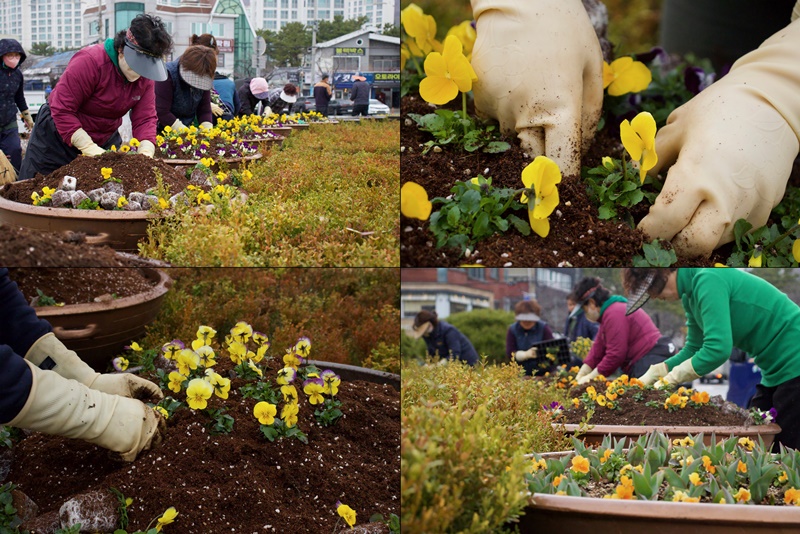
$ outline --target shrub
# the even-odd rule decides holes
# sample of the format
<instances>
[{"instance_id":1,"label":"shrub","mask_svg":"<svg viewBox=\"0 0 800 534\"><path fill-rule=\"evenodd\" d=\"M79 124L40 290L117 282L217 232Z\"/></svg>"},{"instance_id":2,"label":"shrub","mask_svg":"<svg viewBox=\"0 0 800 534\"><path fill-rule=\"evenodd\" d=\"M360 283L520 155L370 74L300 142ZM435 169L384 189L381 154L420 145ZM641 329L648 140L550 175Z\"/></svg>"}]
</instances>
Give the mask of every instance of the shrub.
<instances>
[{"instance_id":1,"label":"shrub","mask_svg":"<svg viewBox=\"0 0 800 534\"><path fill-rule=\"evenodd\" d=\"M405 361L412 359L425 360L427 353L427 349L423 339L415 339L405 333L405 331L401 331L400 344L400 350L401 358Z\"/></svg>"},{"instance_id":2,"label":"shrub","mask_svg":"<svg viewBox=\"0 0 800 534\"><path fill-rule=\"evenodd\" d=\"M370 354L362 364L362 366L377 370L398 374L400 373L399 347L396 345L390 345L380 342L377 347L373 348Z\"/></svg>"},{"instance_id":3,"label":"shrub","mask_svg":"<svg viewBox=\"0 0 800 534\"><path fill-rule=\"evenodd\" d=\"M484 309L450 315L446 320L467 336L480 355L486 355L489 363L498 364L508 362L505 353L505 340L508 327L514 322L514 314L506 311Z\"/></svg>"}]
</instances>

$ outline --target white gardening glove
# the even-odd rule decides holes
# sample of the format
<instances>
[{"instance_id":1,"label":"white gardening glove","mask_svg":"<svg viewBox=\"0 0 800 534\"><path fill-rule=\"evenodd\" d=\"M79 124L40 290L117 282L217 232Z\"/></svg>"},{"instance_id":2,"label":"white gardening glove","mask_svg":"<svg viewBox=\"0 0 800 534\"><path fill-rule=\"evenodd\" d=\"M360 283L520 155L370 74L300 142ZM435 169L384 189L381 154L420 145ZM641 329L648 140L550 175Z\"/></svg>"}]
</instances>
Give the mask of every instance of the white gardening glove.
<instances>
[{"instance_id":1,"label":"white gardening glove","mask_svg":"<svg viewBox=\"0 0 800 534\"><path fill-rule=\"evenodd\" d=\"M141 141L138 149L138 153L147 156L151 158L154 156L155 149L155 145L151 141L147 140Z\"/></svg>"},{"instance_id":2,"label":"white gardening glove","mask_svg":"<svg viewBox=\"0 0 800 534\"><path fill-rule=\"evenodd\" d=\"M668 374L669 370L665 362L660 363L651 365L647 372L638 379L645 385L651 385L659 379Z\"/></svg>"},{"instance_id":3,"label":"white gardening glove","mask_svg":"<svg viewBox=\"0 0 800 534\"><path fill-rule=\"evenodd\" d=\"M578 373L575 378L576 381L591 373L593 370L591 367L586 364L583 364L580 368Z\"/></svg>"},{"instance_id":4,"label":"white gardening glove","mask_svg":"<svg viewBox=\"0 0 800 534\"><path fill-rule=\"evenodd\" d=\"M271 116L273 113L271 109L271 107L267 106L263 107L262 116L267 117Z\"/></svg>"},{"instance_id":5,"label":"white gardening glove","mask_svg":"<svg viewBox=\"0 0 800 534\"><path fill-rule=\"evenodd\" d=\"M52 333L48 333L37 340L26 353L25 359L34 365L43 369L51 370L63 377L75 380L95 390L111 394L141 399L149 399L153 397L163 400L163 394L158 386L150 381L130 373L123 373L101 374L96 372L75 353L67 348Z\"/></svg>"},{"instance_id":6,"label":"white gardening glove","mask_svg":"<svg viewBox=\"0 0 800 534\"><path fill-rule=\"evenodd\" d=\"M74 133L71 138L72 145L80 150L83 155L92 156L97 156L102 154L106 151L96 144L85 130L79 127Z\"/></svg>"},{"instance_id":7,"label":"white gardening glove","mask_svg":"<svg viewBox=\"0 0 800 534\"><path fill-rule=\"evenodd\" d=\"M223 115L224 113L224 109L216 104L212 102L211 107L213 115L217 116L218 117Z\"/></svg>"},{"instance_id":8,"label":"white gardening glove","mask_svg":"<svg viewBox=\"0 0 800 534\"><path fill-rule=\"evenodd\" d=\"M113 451L123 461L133 461L140 452L157 446L161 443L166 426L164 419L156 412L138 400L112 395L91 389L76 381L65 378L54 372L41 370L28 361L33 377L32 386L28 399L20 412L8 425L70 438L81 439Z\"/></svg>"},{"instance_id":9,"label":"white gardening glove","mask_svg":"<svg viewBox=\"0 0 800 534\"><path fill-rule=\"evenodd\" d=\"M213 124L210 122L206 121L199 123L199 128L201 129L208 130L213 128Z\"/></svg>"},{"instance_id":10,"label":"white gardening glove","mask_svg":"<svg viewBox=\"0 0 800 534\"><path fill-rule=\"evenodd\" d=\"M517 362L522 362L527 360L532 359L537 357L537 352L535 347L531 347L530 349L523 351L517 351L514 353L514 357Z\"/></svg>"},{"instance_id":11,"label":"white gardening glove","mask_svg":"<svg viewBox=\"0 0 800 534\"><path fill-rule=\"evenodd\" d=\"M483 117L497 119L503 134L518 136L524 149L531 158L544 154L555 162L564 175L580 175L580 154L590 145L600 116L603 97L602 67L603 58L598 39L581 0L471 0L477 35L471 61L478 79L473 86L476 113Z\"/></svg>"},{"instance_id":12,"label":"white gardening glove","mask_svg":"<svg viewBox=\"0 0 800 534\"><path fill-rule=\"evenodd\" d=\"M599 372L596 368L593 370L588 374L576 380L577 384L580 385L584 384L591 381L592 380L599 375Z\"/></svg>"},{"instance_id":13,"label":"white gardening glove","mask_svg":"<svg viewBox=\"0 0 800 534\"><path fill-rule=\"evenodd\" d=\"M658 132L655 143L658 161L651 174L670 166L663 189L639 226L649 238L671 240L676 252L683 257L708 256L717 247L733 240L733 226L738 219L744 218L757 228L767 223L771 209L781 201L799 147L800 122L800 22L794 22L768 39L757 49L740 58L726 75L669 115L667 125Z\"/></svg>"},{"instance_id":14,"label":"white gardening glove","mask_svg":"<svg viewBox=\"0 0 800 534\"><path fill-rule=\"evenodd\" d=\"M667 385L672 385L684 383L689 383L700 377L695 371L690 358L675 367L659 381L655 383L655 388L660 389Z\"/></svg>"},{"instance_id":15,"label":"white gardening glove","mask_svg":"<svg viewBox=\"0 0 800 534\"><path fill-rule=\"evenodd\" d=\"M33 126L34 126L34 122L31 115L29 110L24 110L26 111L21 112L21 116L26 126L26 127L29 131L32 130Z\"/></svg>"},{"instance_id":16,"label":"white gardening glove","mask_svg":"<svg viewBox=\"0 0 800 534\"><path fill-rule=\"evenodd\" d=\"M187 129L187 126L182 123L180 119L176 119L172 126L171 126L173 130L178 131L185 129Z\"/></svg>"}]
</instances>

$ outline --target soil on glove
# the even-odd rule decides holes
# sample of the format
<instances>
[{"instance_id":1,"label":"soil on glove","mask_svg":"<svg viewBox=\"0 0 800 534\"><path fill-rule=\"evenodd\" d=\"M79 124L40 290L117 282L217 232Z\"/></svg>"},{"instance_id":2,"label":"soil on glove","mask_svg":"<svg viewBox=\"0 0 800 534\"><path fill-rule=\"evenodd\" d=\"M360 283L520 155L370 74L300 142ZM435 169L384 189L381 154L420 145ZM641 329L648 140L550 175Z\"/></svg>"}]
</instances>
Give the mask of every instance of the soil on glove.
<instances>
[{"instance_id":1,"label":"soil on glove","mask_svg":"<svg viewBox=\"0 0 800 534\"><path fill-rule=\"evenodd\" d=\"M753 423L747 412L734 404L720 399L719 405L712 400L708 404L695 408L688 405L684 408L671 411L664 409L664 402L668 395L665 391L652 389L637 390L633 389L614 399L620 409L608 409L597 405L589 423L594 425L667 426L748 426ZM579 408L569 407L564 411L564 422L570 424L578 424L586 418L586 409L583 404ZM584 384L570 389L570 397L579 398L591 384ZM658 407L646 406L649 401L658 401ZM641 392L641 400L633 398ZM602 388L598 388L599 394Z\"/></svg>"},{"instance_id":2,"label":"soil on glove","mask_svg":"<svg viewBox=\"0 0 800 534\"><path fill-rule=\"evenodd\" d=\"M43 186L58 189L66 175L73 176L78 180L76 189L83 190L85 194L94 189L102 188L105 181L100 168L112 168L112 177L121 180L124 196L134 192L144 192L159 185L156 177L160 176L163 184L172 196L184 190L189 183L183 171L161 159L148 157L144 155L118 152L106 152L98 157L80 156L68 164L45 176L38 174L32 179L14 182L0 190L0 195L12 201L28 204L32 204L31 194L35 192L41 193Z\"/></svg>"},{"instance_id":3,"label":"soil on glove","mask_svg":"<svg viewBox=\"0 0 800 534\"><path fill-rule=\"evenodd\" d=\"M206 426L209 420L203 413L180 409L167 422L166 435L160 448L142 453L135 462L127 464L111 460L104 449L84 442L34 433L15 444L12 470L7 478L39 505L41 514L56 510L70 497L93 490L115 488L133 501L128 509L129 531L142 529L172 505L179 512L175 522L163 528L165 533L307 533L334 532L337 524L336 501L350 505L357 513L357 524L365 524L372 514L400 514L400 393L391 386L359 381L343 381L338 394L345 416L330 428L317 425L306 395L301 392L298 426L308 436L308 444L287 438L271 443L262 436L252 410L256 402L251 398L243 399L238 389L245 382L234 377L228 400L211 397L209 408L225 407L235 421L232 434L212 435ZM226 377L232 367L229 358L220 356L215 370ZM283 362L273 361L266 375L272 378ZM336 531L347 527L340 520Z\"/></svg>"},{"instance_id":4,"label":"soil on glove","mask_svg":"<svg viewBox=\"0 0 800 534\"><path fill-rule=\"evenodd\" d=\"M503 234L496 234L477 243L469 257L463 256L458 248L436 248L436 238L429 230L429 222L401 217L401 267L435 266L440 267L457 267L464 264L478 264L489 267L535 267L600 267L631 266L633 256L642 255L643 233L622 222L599 219L596 206L591 202L580 176L564 176L558 187L560 202L550 218L550 234L544 239L533 233L526 237L513 228ZM421 131L408 114L429 114L435 109L417 96L405 96L402 101L401 140L401 182L414 181L425 188L430 198L449 196L454 182L467 180L480 174L491 178L494 187L521 188L521 172L531 161L516 140L508 140L512 146L508 151L499 154L471 153L444 145L441 152L430 151L424 155L422 145L434 138L430 133ZM581 161L584 166L598 166L603 156L621 157L622 144L604 134L607 128L598 133L593 145ZM680 259L676 265L709 266L720 259L716 255L711 258ZM647 214L649 208L643 203L628 212L636 223ZM528 216L524 209L513 213L527 222Z\"/></svg>"}]
</instances>

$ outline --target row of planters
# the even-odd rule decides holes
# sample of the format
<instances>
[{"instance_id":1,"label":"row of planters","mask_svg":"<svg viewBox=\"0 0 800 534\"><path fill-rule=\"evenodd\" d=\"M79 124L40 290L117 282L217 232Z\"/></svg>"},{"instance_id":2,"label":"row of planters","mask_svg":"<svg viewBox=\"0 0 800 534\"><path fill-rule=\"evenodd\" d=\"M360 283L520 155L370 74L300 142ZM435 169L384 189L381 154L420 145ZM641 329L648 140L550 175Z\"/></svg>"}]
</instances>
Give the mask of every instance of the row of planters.
<instances>
[{"instance_id":1,"label":"row of planters","mask_svg":"<svg viewBox=\"0 0 800 534\"><path fill-rule=\"evenodd\" d=\"M515 141L503 138L495 126L476 117L468 95L477 78L469 62L476 31L466 21L449 29L443 42L436 41L436 21L412 3L401 13L404 32L401 48L406 58L403 89L401 137L402 163L401 224L404 228L401 250L401 266L458 266L464 264L488 266L668 266L672 265L797 266L800 259L800 228L796 215L800 198L796 172L790 180L785 196L764 227L755 228L743 219L735 222L735 241L716 250L709 258L678 258L669 242L647 242L636 227L660 193L664 181L644 174L656 164L654 137L671 112L707 87L717 76L707 61L669 57L660 50L609 60L604 66L605 93L602 114L593 145L582 158L580 175L564 175L555 163L542 155L533 159Z\"/></svg>"},{"instance_id":2,"label":"row of planters","mask_svg":"<svg viewBox=\"0 0 800 534\"><path fill-rule=\"evenodd\" d=\"M669 534L699 527L712 532L782 531L800 522L800 509L779 506L800 504L797 451L784 448L770 452L770 444L780 429L771 422L775 414L745 411L720 399L686 388L659 390L624 375L610 382L601 377L578 388L574 379L577 369L562 368L541 378L523 379L523 369L515 364L470 366L453 362L443 365L404 362L402 384L402 522L416 532L482 532L504 530L572 532L600 527L615 532L634 532L645 527ZM778 505L769 513L759 512L752 505Z\"/></svg>"},{"instance_id":3,"label":"row of planters","mask_svg":"<svg viewBox=\"0 0 800 534\"><path fill-rule=\"evenodd\" d=\"M45 532L81 532L143 531L214 532L246 531L337 532L355 523L376 532L398 532L399 491L395 476L399 467L399 365L396 337L397 309L387 303L398 302L399 274L390 270L337 269L223 270L133 267L120 261L126 256L106 250L101 268L13 268L10 274L41 315L54 323L56 333L99 371L135 370L160 385L169 398L153 406L168 417L164 444L128 465L119 465L92 444L37 434L25 435L6 429L0 442L0 501L9 505L0 517L0 527L17 528ZM111 349L105 335L122 329L117 312L138 323L139 333ZM153 321L124 302L134 299L148 300L159 312ZM69 258L74 244L61 241L48 245L36 241L46 258L54 249ZM84 326L57 327L57 315L68 315ZM86 307L102 311L87 315Z\"/></svg>"},{"instance_id":4,"label":"row of planters","mask_svg":"<svg viewBox=\"0 0 800 534\"><path fill-rule=\"evenodd\" d=\"M307 143L324 148L340 135L349 138L350 134L339 130L357 129L361 125L315 126L332 123L312 112L303 115L235 118L207 131L192 127L179 133L168 128L158 139L159 153L153 160L137 153L137 139L95 158L79 158L47 176L10 184L0 189L0 221L24 227L48 231L72 231L86 233L91 244L106 244L120 250L168 259L169 251L157 249L170 246L161 232L151 240L152 249L145 250L149 229L155 223L166 226L176 224L176 219L210 217L221 222L232 218L226 226L241 222L237 217L245 215L255 223L254 215L282 201L275 196L250 198L267 187L266 183L285 171L270 164L256 165L263 160L280 159L282 153L298 149L289 158L293 162L304 161L303 147ZM272 247L267 243L260 246L258 236L241 236L237 241L247 240L247 250L234 255L222 245L223 251L211 251L209 260L189 263L192 258L177 258L179 263L199 265L227 263L233 265L266 264ZM376 233L387 234L388 227L366 232L362 225L354 221L327 238L336 249L342 241L381 241L376 246L383 250L392 237L382 234L379 239L371 238ZM380 186L392 164L387 160L378 163L380 175L352 184L360 189ZM309 130L292 142L287 142L294 129ZM363 130L391 129L391 125L364 125ZM220 229L216 233L243 233L239 230ZM354 236L348 236L347 227L353 227ZM317 215L317 224L325 221Z\"/></svg>"}]
</instances>

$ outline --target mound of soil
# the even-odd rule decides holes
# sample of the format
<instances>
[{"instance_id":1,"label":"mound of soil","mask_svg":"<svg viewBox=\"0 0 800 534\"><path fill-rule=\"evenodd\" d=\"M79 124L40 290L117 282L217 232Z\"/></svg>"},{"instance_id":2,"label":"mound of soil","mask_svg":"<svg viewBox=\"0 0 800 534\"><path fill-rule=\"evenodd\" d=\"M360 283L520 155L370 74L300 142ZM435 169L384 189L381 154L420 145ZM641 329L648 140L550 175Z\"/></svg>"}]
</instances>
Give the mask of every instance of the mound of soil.
<instances>
[{"instance_id":1,"label":"mound of soil","mask_svg":"<svg viewBox=\"0 0 800 534\"><path fill-rule=\"evenodd\" d=\"M66 175L77 178L77 188L87 193L93 189L102 188L105 181L101 173L101 167L112 168L112 176L120 180L125 195L135 192L144 192L158 185L157 176L160 176L164 185L172 195L184 190L189 183L183 172L163 160L138 154L115 152L108 152L96 157L80 156L68 164L45 176L38 174L30 180L18 181L6 186L0 191L0 195L13 201L32 205L31 193L36 192L41 193L43 186L58 189Z\"/></svg>"},{"instance_id":2,"label":"mound of soil","mask_svg":"<svg viewBox=\"0 0 800 534\"><path fill-rule=\"evenodd\" d=\"M59 268L21 269L13 268L9 270L11 279L17 284L28 302L36 302L39 297L39 292L54 299L57 303L72 304L92 303L99 299L123 298L146 292L154 287L153 281L147 279L139 268Z\"/></svg>"},{"instance_id":3,"label":"mound of soil","mask_svg":"<svg viewBox=\"0 0 800 534\"><path fill-rule=\"evenodd\" d=\"M559 189L560 204L550 217L551 227L547 239L531 233L527 238L512 228L504 234L496 234L478 243L468 259L456 248L435 248L436 239L430 231L428 222L401 217L401 267L435 266L440 267L455 267L467 263L487 266L564 267L570 266L595 267L630 266L634 255L642 255L643 233L622 222L598 219L596 206L591 202L580 176L563 176ZM521 172L533 160L525 155L517 140L509 140L512 146L508 151L499 154L471 153L444 146L440 152L430 151L423 156L422 145L433 138L429 133L421 131L408 114L425 114L434 112L434 108L417 96L405 96L402 101L401 140L401 182L414 181L425 188L430 198L448 196L454 183L482 174L492 178L492 186L522 188ZM619 156L622 148L620 143L603 135L602 130L581 162L586 166L597 166L603 156ZM629 213L636 222L646 215L648 207L639 206ZM686 261L686 265L713 265L713 260L697 258ZM523 209L513 213L527 222L528 216Z\"/></svg>"},{"instance_id":4,"label":"mound of soil","mask_svg":"<svg viewBox=\"0 0 800 534\"><path fill-rule=\"evenodd\" d=\"M332 427L318 426L306 396L301 393L298 427L308 436L308 444L285 438L272 443L265 439L253 414L254 399L243 399L238 390L245 382L233 377L229 399L211 398L209 408L224 408L236 420L231 434L212 435L206 426L209 420L204 414L183 408L168 419L165 440L159 448L141 454L133 464L121 464L110 459L103 449L83 442L35 433L21 440L13 449L14 461L8 479L38 504L42 515L57 509L70 497L91 491L115 488L134 501L128 509L129 531L141 529L172 505L180 515L163 531L179 533L333 532L337 522L336 501L350 505L357 513L357 524L366 523L372 514L379 513L386 517L400 512L400 393L391 386L359 381L341 382L339 396L345 416ZM220 356L215 370L226 377L233 366L229 359ZM272 361L266 376L273 378L283 362Z\"/></svg>"},{"instance_id":5,"label":"mound of soil","mask_svg":"<svg viewBox=\"0 0 800 534\"><path fill-rule=\"evenodd\" d=\"M38 231L0 222L0 265L7 267L121 267L133 265L132 259L119 255L110 247L90 246L85 243L85 235L78 233L62 234Z\"/></svg>"},{"instance_id":6,"label":"mound of soil","mask_svg":"<svg viewBox=\"0 0 800 534\"><path fill-rule=\"evenodd\" d=\"M639 393L634 389L620 396L614 401L619 408L611 410L597 405L589 423L596 425L624 425L639 426L643 425L662 426L748 426L753 423L747 412L732 403L719 399L717 403L713 398L708 404L695 408L688 405L684 408L671 411L664 409L663 405L668 395L665 391L652 389L641 390L641 398L638 400L633 397ZM586 409L582 404L579 408L569 407L564 411L564 422L570 424L578 424L586 418ZM579 397L592 384L586 384L570 389L570 397ZM658 402L658 407L646 406L649 401Z\"/></svg>"}]
</instances>

